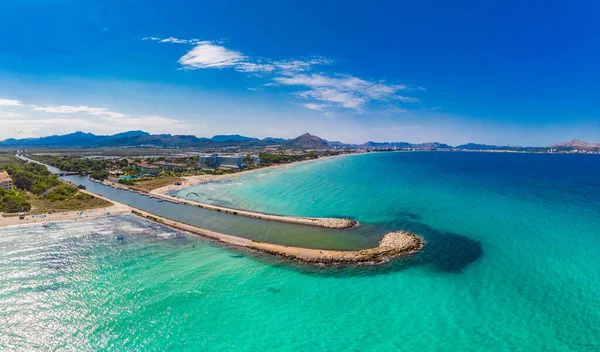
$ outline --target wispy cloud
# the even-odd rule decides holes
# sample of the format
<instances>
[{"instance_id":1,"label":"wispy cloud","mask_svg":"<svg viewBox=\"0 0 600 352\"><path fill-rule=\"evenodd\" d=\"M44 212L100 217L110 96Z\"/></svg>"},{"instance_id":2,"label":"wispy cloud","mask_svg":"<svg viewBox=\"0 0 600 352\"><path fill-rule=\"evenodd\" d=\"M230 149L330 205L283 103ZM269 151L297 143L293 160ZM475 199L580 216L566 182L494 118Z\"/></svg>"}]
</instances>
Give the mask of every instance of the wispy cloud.
<instances>
[{"instance_id":1,"label":"wispy cloud","mask_svg":"<svg viewBox=\"0 0 600 352\"><path fill-rule=\"evenodd\" d=\"M72 106L66 105L54 106L50 106L44 107L33 105L32 108L33 111L40 111L52 113L69 114L81 113L90 115L99 116L105 116L115 118L122 118L127 115L120 113L111 111L106 108L99 108L84 106Z\"/></svg>"},{"instance_id":2,"label":"wispy cloud","mask_svg":"<svg viewBox=\"0 0 600 352\"><path fill-rule=\"evenodd\" d=\"M173 37L164 38L158 37L146 37L141 39L163 43L194 44L194 48L190 50L178 60L184 69L190 70L203 69L220 69L229 68L240 72L249 73L270 73L287 74L308 71L315 65L329 65L332 61L328 59L320 57L311 58L307 60L299 60L301 59L275 61L267 59L254 59L237 51L229 49L221 45L222 41L202 41L198 39L181 39Z\"/></svg>"},{"instance_id":3,"label":"wispy cloud","mask_svg":"<svg viewBox=\"0 0 600 352\"><path fill-rule=\"evenodd\" d=\"M204 41L197 39L183 39L172 37L163 38L159 37L145 37L141 39L143 40L156 41L156 42L165 43L186 44L188 44L211 43L208 41Z\"/></svg>"},{"instance_id":4,"label":"wispy cloud","mask_svg":"<svg viewBox=\"0 0 600 352\"><path fill-rule=\"evenodd\" d=\"M121 132L125 129L142 129L150 132L163 133L166 125L170 130L184 133L194 126L180 120L157 115L139 115L133 116L102 107L92 107L84 105L62 105L44 106L29 104L25 104L15 100L18 104L14 103L3 105L10 107L19 107L19 113L10 111L0 110L0 126L14 125L16 116L18 119L18 128L13 131L13 135L20 138L33 137L51 130L55 133L69 133L79 129L99 133L114 133ZM9 137L9 129L0 130L0 136Z\"/></svg>"},{"instance_id":5,"label":"wispy cloud","mask_svg":"<svg viewBox=\"0 0 600 352\"><path fill-rule=\"evenodd\" d=\"M306 104L302 104L302 106L308 109L313 110L321 111L324 109L328 107L329 106L324 104L308 103L304 103Z\"/></svg>"},{"instance_id":6,"label":"wispy cloud","mask_svg":"<svg viewBox=\"0 0 600 352\"><path fill-rule=\"evenodd\" d=\"M309 88L309 90L295 93L298 97L333 103L345 108L354 109L358 110L365 104L372 101L389 101L393 99L405 102L414 102L419 101L415 98L397 95L397 92L408 89L403 85L389 85L382 82L372 82L348 75L339 75L332 77L321 74L294 74L292 75L275 77L274 81L283 85Z\"/></svg>"},{"instance_id":7,"label":"wispy cloud","mask_svg":"<svg viewBox=\"0 0 600 352\"><path fill-rule=\"evenodd\" d=\"M301 105L308 109L319 110L327 104L333 107L351 109L359 112L363 111L368 104L373 102L393 104L398 103L414 103L419 101L418 98L397 94L402 91L408 92L417 90L424 91L424 87L412 88L405 85L389 84L383 81L373 81L363 79L346 74L339 74L311 73L315 66L328 66L333 64L332 60L322 57L315 57L308 59L293 59L285 60L255 59L238 51L229 49L217 42L190 40L183 40L171 37L167 38L148 37L143 39L161 42L186 43L192 43L196 45L177 61L187 70L208 69L231 69L261 77L267 76L271 81L264 86L285 86L301 88L305 90L292 92L293 95L299 98L312 101Z\"/></svg>"},{"instance_id":8,"label":"wispy cloud","mask_svg":"<svg viewBox=\"0 0 600 352\"><path fill-rule=\"evenodd\" d=\"M334 62L326 58L318 57L307 60L290 60L276 61L272 64L283 73L299 72L310 71L313 66L320 65L330 65Z\"/></svg>"},{"instance_id":9,"label":"wispy cloud","mask_svg":"<svg viewBox=\"0 0 600 352\"><path fill-rule=\"evenodd\" d=\"M20 107L23 106L22 102L18 100L4 99L0 99L0 106L16 107Z\"/></svg>"}]
</instances>

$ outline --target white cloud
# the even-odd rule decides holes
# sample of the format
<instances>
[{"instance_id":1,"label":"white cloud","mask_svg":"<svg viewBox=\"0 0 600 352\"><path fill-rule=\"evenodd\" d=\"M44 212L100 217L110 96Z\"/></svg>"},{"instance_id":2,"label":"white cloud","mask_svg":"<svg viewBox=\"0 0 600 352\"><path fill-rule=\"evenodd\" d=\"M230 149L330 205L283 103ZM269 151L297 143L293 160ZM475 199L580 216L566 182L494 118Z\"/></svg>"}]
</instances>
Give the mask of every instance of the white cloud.
<instances>
[{"instance_id":1,"label":"white cloud","mask_svg":"<svg viewBox=\"0 0 600 352\"><path fill-rule=\"evenodd\" d=\"M111 111L106 108L97 108L85 106L70 106L66 105L42 107L33 105L32 108L33 111L41 111L51 113L72 114L76 113L80 113L97 116L104 116L116 118L122 118L127 116L121 113Z\"/></svg>"},{"instance_id":2,"label":"white cloud","mask_svg":"<svg viewBox=\"0 0 600 352\"><path fill-rule=\"evenodd\" d=\"M196 43L196 46L178 60L184 69L192 70L199 69L231 69L256 76L270 75L273 82L264 85L273 86L279 85L308 88L308 90L291 93L297 97L314 101L302 106L313 110L321 102L332 103L333 106L362 111L365 105L374 102L399 102L406 103L419 102L417 98L397 94L402 91L426 90L422 87L413 88L403 85L388 84L382 81L370 81L345 74L338 74L332 75L310 73L315 65L331 65L333 61L322 57L316 57L305 60L296 59L275 61L267 59L256 60L237 51L231 50L214 42L186 40L171 37L167 38L149 37L143 39L161 42L184 43Z\"/></svg>"},{"instance_id":3,"label":"white cloud","mask_svg":"<svg viewBox=\"0 0 600 352\"><path fill-rule=\"evenodd\" d=\"M207 43L211 43L208 41L202 41L198 39L183 39L172 37L163 38L157 37L144 37L146 38L142 38L142 40L146 40L155 41L162 43L166 43L185 44L192 44Z\"/></svg>"},{"instance_id":4,"label":"white cloud","mask_svg":"<svg viewBox=\"0 0 600 352\"><path fill-rule=\"evenodd\" d=\"M299 72L310 71L312 68L312 66L319 65L329 65L333 62L331 60L324 58L318 57L306 61L302 60L289 60L277 61L273 62L273 65L285 73Z\"/></svg>"},{"instance_id":5,"label":"white cloud","mask_svg":"<svg viewBox=\"0 0 600 352\"><path fill-rule=\"evenodd\" d=\"M17 100L5 99L0 99L0 106L19 107L20 107L23 105L21 101Z\"/></svg>"},{"instance_id":6,"label":"white cloud","mask_svg":"<svg viewBox=\"0 0 600 352\"><path fill-rule=\"evenodd\" d=\"M35 136L40 130L38 129L40 128L31 127L33 128L28 128L24 129L22 128L14 129L13 132L14 137L19 138L27 138Z\"/></svg>"},{"instance_id":7,"label":"white cloud","mask_svg":"<svg viewBox=\"0 0 600 352\"><path fill-rule=\"evenodd\" d=\"M299 97L334 103L342 107L346 108L359 110L365 104L372 101L388 101L393 99L405 102L412 102L419 101L415 98L407 97L396 95L397 91L409 89L403 85L389 85L382 82L376 82L368 81L348 75L338 75L335 77L331 77L320 74L295 74L291 75L274 77L274 81L282 85L306 87L310 90L299 92L294 94Z\"/></svg>"},{"instance_id":8,"label":"white cloud","mask_svg":"<svg viewBox=\"0 0 600 352\"><path fill-rule=\"evenodd\" d=\"M329 64L331 61L324 58L314 58L306 61L300 60L270 61L272 60L255 60L237 51L228 49L221 45L218 45L213 42L197 42L196 46L177 61L186 69L231 68L239 72L259 74L273 73L282 74L300 72L310 70L312 66ZM175 38L170 38L164 39L152 37L148 39L163 42L168 39L172 42L183 42ZM189 41L184 42L189 43Z\"/></svg>"},{"instance_id":9,"label":"white cloud","mask_svg":"<svg viewBox=\"0 0 600 352\"><path fill-rule=\"evenodd\" d=\"M6 111L0 110L0 118L11 118L20 117L21 115L17 113Z\"/></svg>"},{"instance_id":10,"label":"white cloud","mask_svg":"<svg viewBox=\"0 0 600 352\"><path fill-rule=\"evenodd\" d=\"M208 43L200 43L177 61L187 69L220 68L234 68L239 65L244 63L246 57L240 53L232 50L226 49L225 47Z\"/></svg>"},{"instance_id":11,"label":"white cloud","mask_svg":"<svg viewBox=\"0 0 600 352\"><path fill-rule=\"evenodd\" d=\"M328 107L328 105L324 104L308 103L304 103L306 104L302 104L302 106L308 109L313 110L322 111L323 109Z\"/></svg>"},{"instance_id":12,"label":"white cloud","mask_svg":"<svg viewBox=\"0 0 600 352\"><path fill-rule=\"evenodd\" d=\"M267 73L271 72L275 70L275 66L271 64L252 63L248 62L243 62L236 65L235 68L237 71L251 73Z\"/></svg>"},{"instance_id":13,"label":"white cloud","mask_svg":"<svg viewBox=\"0 0 600 352\"><path fill-rule=\"evenodd\" d=\"M353 95L352 93L346 92L332 88L317 87L308 91L301 92L296 94L296 96L304 98L311 98L319 101L323 101L335 103L340 105L345 108L356 109L358 110L366 101L365 98Z\"/></svg>"}]
</instances>

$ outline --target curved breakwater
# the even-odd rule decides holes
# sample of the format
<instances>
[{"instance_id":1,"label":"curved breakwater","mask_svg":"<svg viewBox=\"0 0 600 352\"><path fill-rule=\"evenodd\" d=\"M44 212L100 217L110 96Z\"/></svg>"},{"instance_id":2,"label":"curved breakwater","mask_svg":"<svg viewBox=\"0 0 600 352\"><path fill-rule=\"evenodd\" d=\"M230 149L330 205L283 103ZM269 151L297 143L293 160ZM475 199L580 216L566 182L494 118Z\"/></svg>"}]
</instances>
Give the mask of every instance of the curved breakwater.
<instances>
[{"instance_id":1,"label":"curved breakwater","mask_svg":"<svg viewBox=\"0 0 600 352\"><path fill-rule=\"evenodd\" d=\"M360 250L342 251L338 250L316 249L282 245L262 242L209 230L144 211L116 202L117 207L128 209L134 214L155 222L233 246L244 248L281 257L303 263L326 265L360 264L367 265L377 265L398 257L414 254L423 248L425 243L422 238L406 231L388 233L381 239L376 247ZM114 202L116 201L86 190L80 191ZM62 181L72 184L70 181Z\"/></svg>"},{"instance_id":2,"label":"curved breakwater","mask_svg":"<svg viewBox=\"0 0 600 352\"><path fill-rule=\"evenodd\" d=\"M117 189L92 181L85 177L71 176L65 176L61 179L77 184L85 185L88 190L96 194L146 212L205 229L263 243L311 249L348 251L359 250L377 247L380 240L385 234L396 230L367 224L356 227L342 229L328 228L311 225L287 222L270 221L265 219L240 216L217 211L204 209L193 205L184 204L180 199L166 201L154 195L138 193L124 189Z\"/></svg>"}]
</instances>

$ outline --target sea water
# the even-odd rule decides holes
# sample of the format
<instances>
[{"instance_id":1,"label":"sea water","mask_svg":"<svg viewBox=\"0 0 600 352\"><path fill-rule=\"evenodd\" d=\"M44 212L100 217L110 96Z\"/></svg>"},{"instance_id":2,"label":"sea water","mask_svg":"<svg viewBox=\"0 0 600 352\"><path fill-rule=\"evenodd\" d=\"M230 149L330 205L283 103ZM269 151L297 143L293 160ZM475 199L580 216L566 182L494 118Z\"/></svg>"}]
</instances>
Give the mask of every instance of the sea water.
<instances>
[{"instance_id":1,"label":"sea water","mask_svg":"<svg viewBox=\"0 0 600 352\"><path fill-rule=\"evenodd\" d=\"M0 228L0 350L206 350L441 351L600 351L600 157L591 155L544 155L536 154L421 152L413 153L379 153L328 159L245 175L198 186L192 189L202 200L240 208L290 215L352 217L366 226L387 230L408 229L426 238L427 248L411 260L396 261L380 267L321 268L304 266L216 244L129 215L51 224L47 229L37 225Z\"/></svg>"}]
</instances>

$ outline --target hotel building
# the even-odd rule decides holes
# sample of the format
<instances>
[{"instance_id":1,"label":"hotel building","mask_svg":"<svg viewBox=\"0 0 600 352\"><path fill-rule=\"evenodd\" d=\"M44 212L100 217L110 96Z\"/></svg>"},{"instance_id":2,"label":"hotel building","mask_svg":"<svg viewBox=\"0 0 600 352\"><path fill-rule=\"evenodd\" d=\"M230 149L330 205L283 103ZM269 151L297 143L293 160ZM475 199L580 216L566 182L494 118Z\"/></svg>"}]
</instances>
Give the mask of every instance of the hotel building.
<instances>
[{"instance_id":1,"label":"hotel building","mask_svg":"<svg viewBox=\"0 0 600 352\"><path fill-rule=\"evenodd\" d=\"M0 187L1 187L7 190L12 190L13 185L12 180L6 171L0 171Z\"/></svg>"},{"instance_id":2,"label":"hotel building","mask_svg":"<svg viewBox=\"0 0 600 352\"><path fill-rule=\"evenodd\" d=\"M220 155L215 153L213 154L206 154L200 155L199 166L202 168L211 168L222 167L236 169L244 169L244 160L245 156L241 154L229 155Z\"/></svg>"}]
</instances>

